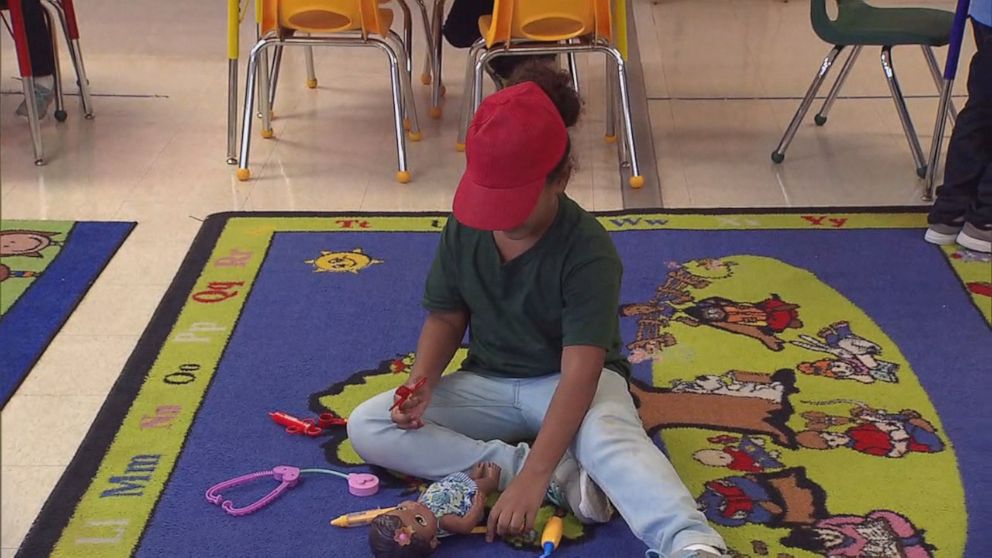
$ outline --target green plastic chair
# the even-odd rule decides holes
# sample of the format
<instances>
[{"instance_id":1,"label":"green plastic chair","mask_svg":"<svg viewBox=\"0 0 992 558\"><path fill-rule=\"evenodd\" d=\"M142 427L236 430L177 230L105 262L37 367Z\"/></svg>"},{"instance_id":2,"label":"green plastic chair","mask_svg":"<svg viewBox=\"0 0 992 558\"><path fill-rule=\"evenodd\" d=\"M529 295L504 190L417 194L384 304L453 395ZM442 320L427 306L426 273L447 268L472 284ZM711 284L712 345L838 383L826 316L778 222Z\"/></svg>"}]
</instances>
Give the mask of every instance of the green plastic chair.
<instances>
[{"instance_id":1,"label":"green plastic chair","mask_svg":"<svg viewBox=\"0 0 992 558\"><path fill-rule=\"evenodd\" d=\"M939 92L942 80L941 71L931 48L948 44L954 12L928 8L881 8L872 6L861 0L836 0L838 13L836 19L830 19L827 10L827 0L811 0L811 21L814 32L824 41L834 45L824 60L778 146L771 156L775 164L784 161L786 151L815 97L839 54L847 47L851 47L850 54L814 120L819 127L826 123L829 112L863 46L881 46L881 65L913 155L917 173L921 178L926 176L926 164L921 147L902 94L892 62L891 48L895 46L917 45L921 47ZM948 111L952 119L957 116L954 107L949 104Z\"/></svg>"}]
</instances>

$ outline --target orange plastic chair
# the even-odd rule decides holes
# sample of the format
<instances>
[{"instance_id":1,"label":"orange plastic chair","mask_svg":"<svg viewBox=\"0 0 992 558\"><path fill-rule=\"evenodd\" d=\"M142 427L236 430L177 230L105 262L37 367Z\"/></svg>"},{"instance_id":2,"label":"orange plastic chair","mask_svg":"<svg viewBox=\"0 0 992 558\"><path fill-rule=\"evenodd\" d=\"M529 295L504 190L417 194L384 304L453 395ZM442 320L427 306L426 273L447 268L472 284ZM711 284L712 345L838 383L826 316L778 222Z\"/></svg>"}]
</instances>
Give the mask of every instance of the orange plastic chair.
<instances>
[{"instance_id":1,"label":"orange plastic chair","mask_svg":"<svg viewBox=\"0 0 992 558\"><path fill-rule=\"evenodd\" d=\"M625 154L629 161L631 172L629 183L632 188L641 188L644 182L637 159L632 123L626 67L623 57L614 45L610 0L495 0L493 15L481 17L479 22L482 39L470 49L466 73L467 93L464 98L457 148L463 150L468 126L482 99L483 89L483 73L489 61L500 56L555 54L569 55L585 52L601 52L607 56L607 142L612 143L616 141L615 121L616 111L621 113L623 141L619 154L623 166ZM616 106L615 96L618 92L620 99L619 107Z\"/></svg>"},{"instance_id":2,"label":"orange plastic chair","mask_svg":"<svg viewBox=\"0 0 992 558\"><path fill-rule=\"evenodd\" d=\"M262 116L262 137L272 138L268 67L258 62L266 49L291 46L375 47L384 51L389 59L394 111L394 121L398 162L397 181L407 183L412 179L407 163L405 129L409 128L409 136L412 141L419 141L421 134L415 108L409 71L404 71L408 60L403 39L391 29L394 17L392 10L381 8L377 0L262 0L261 37L252 50L249 59L238 173L238 180L250 179L249 160L250 142L256 91L255 83L257 78L262 84L257 88L259 109ZM310 34L305 37L294 37L295 32Z\"/></svg>"}]
</instances>

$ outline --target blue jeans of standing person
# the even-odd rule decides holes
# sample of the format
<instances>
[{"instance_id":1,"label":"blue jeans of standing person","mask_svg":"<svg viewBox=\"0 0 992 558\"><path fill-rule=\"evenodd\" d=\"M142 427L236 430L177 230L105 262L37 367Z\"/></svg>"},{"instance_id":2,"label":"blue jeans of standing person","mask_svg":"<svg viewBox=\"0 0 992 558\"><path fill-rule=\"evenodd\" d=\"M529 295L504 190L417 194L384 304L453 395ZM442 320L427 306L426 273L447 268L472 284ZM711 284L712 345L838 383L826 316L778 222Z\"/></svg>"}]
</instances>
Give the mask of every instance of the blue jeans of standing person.
<instances>
[{"instance_id":1,"label":"blue jeans of standing person","mask_svg":"<svg viewBox=\"0 0 992 558\"><path fill-rule=\"evenodd\" d=\"M948 147L943 184L937 191L937 196L929 217L929 223L950 224L964 220L977 227L984 228L992 227L992 28L972 19L977 51L971 62L967 87L969 96L965 106L958 115Z\"/></svg>"},{"instance_id":2,"label":"blue jeans of standing person","mask_svg":"<svg viewBox=\"0 0 992 558\"><path fill-rule=\"evenodd\" d=\"M389 410L395 394L389 390L361 404L349 417L348 434L355 451L369 463L434 481L457 471L467 472L478 462L494 462L502 468L501 491L521 469L529 449L521 440L535 439L560 378L558 373L523 379L496 377L461 371L443 377L433 391L422 429L402 430L392 422ZM599 485L639 539L665 557L693 543L726 548L723 539L712 529L666 457L646 434L624 378L611 370L603 370L593 402L569 450L594 481Z\"/></svg>"}]
</instances>

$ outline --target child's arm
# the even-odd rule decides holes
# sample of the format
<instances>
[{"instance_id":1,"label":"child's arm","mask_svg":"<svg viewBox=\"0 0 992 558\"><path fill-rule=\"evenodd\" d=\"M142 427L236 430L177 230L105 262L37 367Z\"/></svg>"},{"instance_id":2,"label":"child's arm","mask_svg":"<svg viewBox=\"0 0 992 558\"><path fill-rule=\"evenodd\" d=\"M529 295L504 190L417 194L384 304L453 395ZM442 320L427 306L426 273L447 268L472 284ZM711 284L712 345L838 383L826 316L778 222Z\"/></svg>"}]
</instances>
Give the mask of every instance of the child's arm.
<instances>
[{"instance_id":1,"label":"child's arm","mask_svg":"<svg viewBox=\"0 0 992 558\"><path fill-rule=\"evenodd\" d=\"M550 479L552 473L573 440L590 406L598 388L599 378L604 366L606 351L598 347L577 345L563 348L562 369L560 381L546 413L544 421L523 469L531 468L543 478Z\"/></svg>"},{"instance_id":2,"label":"child's arm","mask_svg":"<svg viewBox=\"0 0 992 558\"><path fill-rule=\"evenodd\" d=\"M443 371L460 345L468 325L469 315L467 310L455 310L451 311L430 311L424 323L418 344L413 369L406 385L411 387L422 378L427 378L427 384L407 399L406 403L392 411L392 419L401 428L419 428L423 426L422 416L429 403L431 390L438 382Z\"/></svg>"},{"instance_id":3,"label":"child's arm","mask_svg":"<svg viewBox=\"0 0 992 558\"><path fill-rule=\"evenodd\" d=\"M467 310L455 310L453 311L430 311L424 323L418 343L410 383L414 383L421 378L428 377L428 386L434 387L439 379L443 371L459 347L464 337L469 321L469 314Z\"/></svg>"},{"instance_id":4,"label":"child's arm","mask_svg":"<svg viewBox=\"0 0 992 558\"><path fill-rule=\"evenodd\" d=\"M576 345L563 348L561 379L547 410L543 424L522 469L503 493L497 503L490 512L487 539L492 540L493 535L518 534L532 529L537 512L542 502L553 472L567 449L572 442L594 398L605 360L606 351L599 347Z\"/></svg>"},{"instance_id":5,"label":"child's arm","mask_svg":"<svg viewBox=\"0 0 992 558\"><path fill-rule=\"evenodd\" d=\"M471 507L465 516L449 515L442 516L439 521L440 527L449 533L465 535L471 534L472 530L482 521L485 511L485 496L482 491L477 491Z\"/></svg>"}]
</instances>

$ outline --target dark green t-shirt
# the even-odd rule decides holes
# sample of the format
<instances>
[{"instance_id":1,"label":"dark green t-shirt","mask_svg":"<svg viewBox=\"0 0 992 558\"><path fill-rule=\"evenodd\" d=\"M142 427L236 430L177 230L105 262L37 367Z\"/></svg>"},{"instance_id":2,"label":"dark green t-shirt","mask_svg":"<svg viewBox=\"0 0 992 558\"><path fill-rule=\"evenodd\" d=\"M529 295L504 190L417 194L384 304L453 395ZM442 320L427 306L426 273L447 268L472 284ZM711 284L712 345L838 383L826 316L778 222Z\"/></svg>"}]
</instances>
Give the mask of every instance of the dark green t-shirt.
<instances>
[{"instance_id":1,"label":"dark green t-shirt","mask_svg":"<svg viewBox=\"0 0 992 558\"><path fill-rule=\"evenodd\" d=\"M533 377L559 372L563 346L590 345L607 349L605 366L625 376L629 376L629 365L620 353L618 308L622 271L622 265L611 239L597 220L565 195L561 195L558 213L553 224L536 245L516 258L504 264L491 232L477 230L461 225L453 216L447 222L426 284L424 306L429 310L445 311L467 309L470 314L470 343L468 355L461 369L508 377Z\"/></svg>"}]
</instances>

